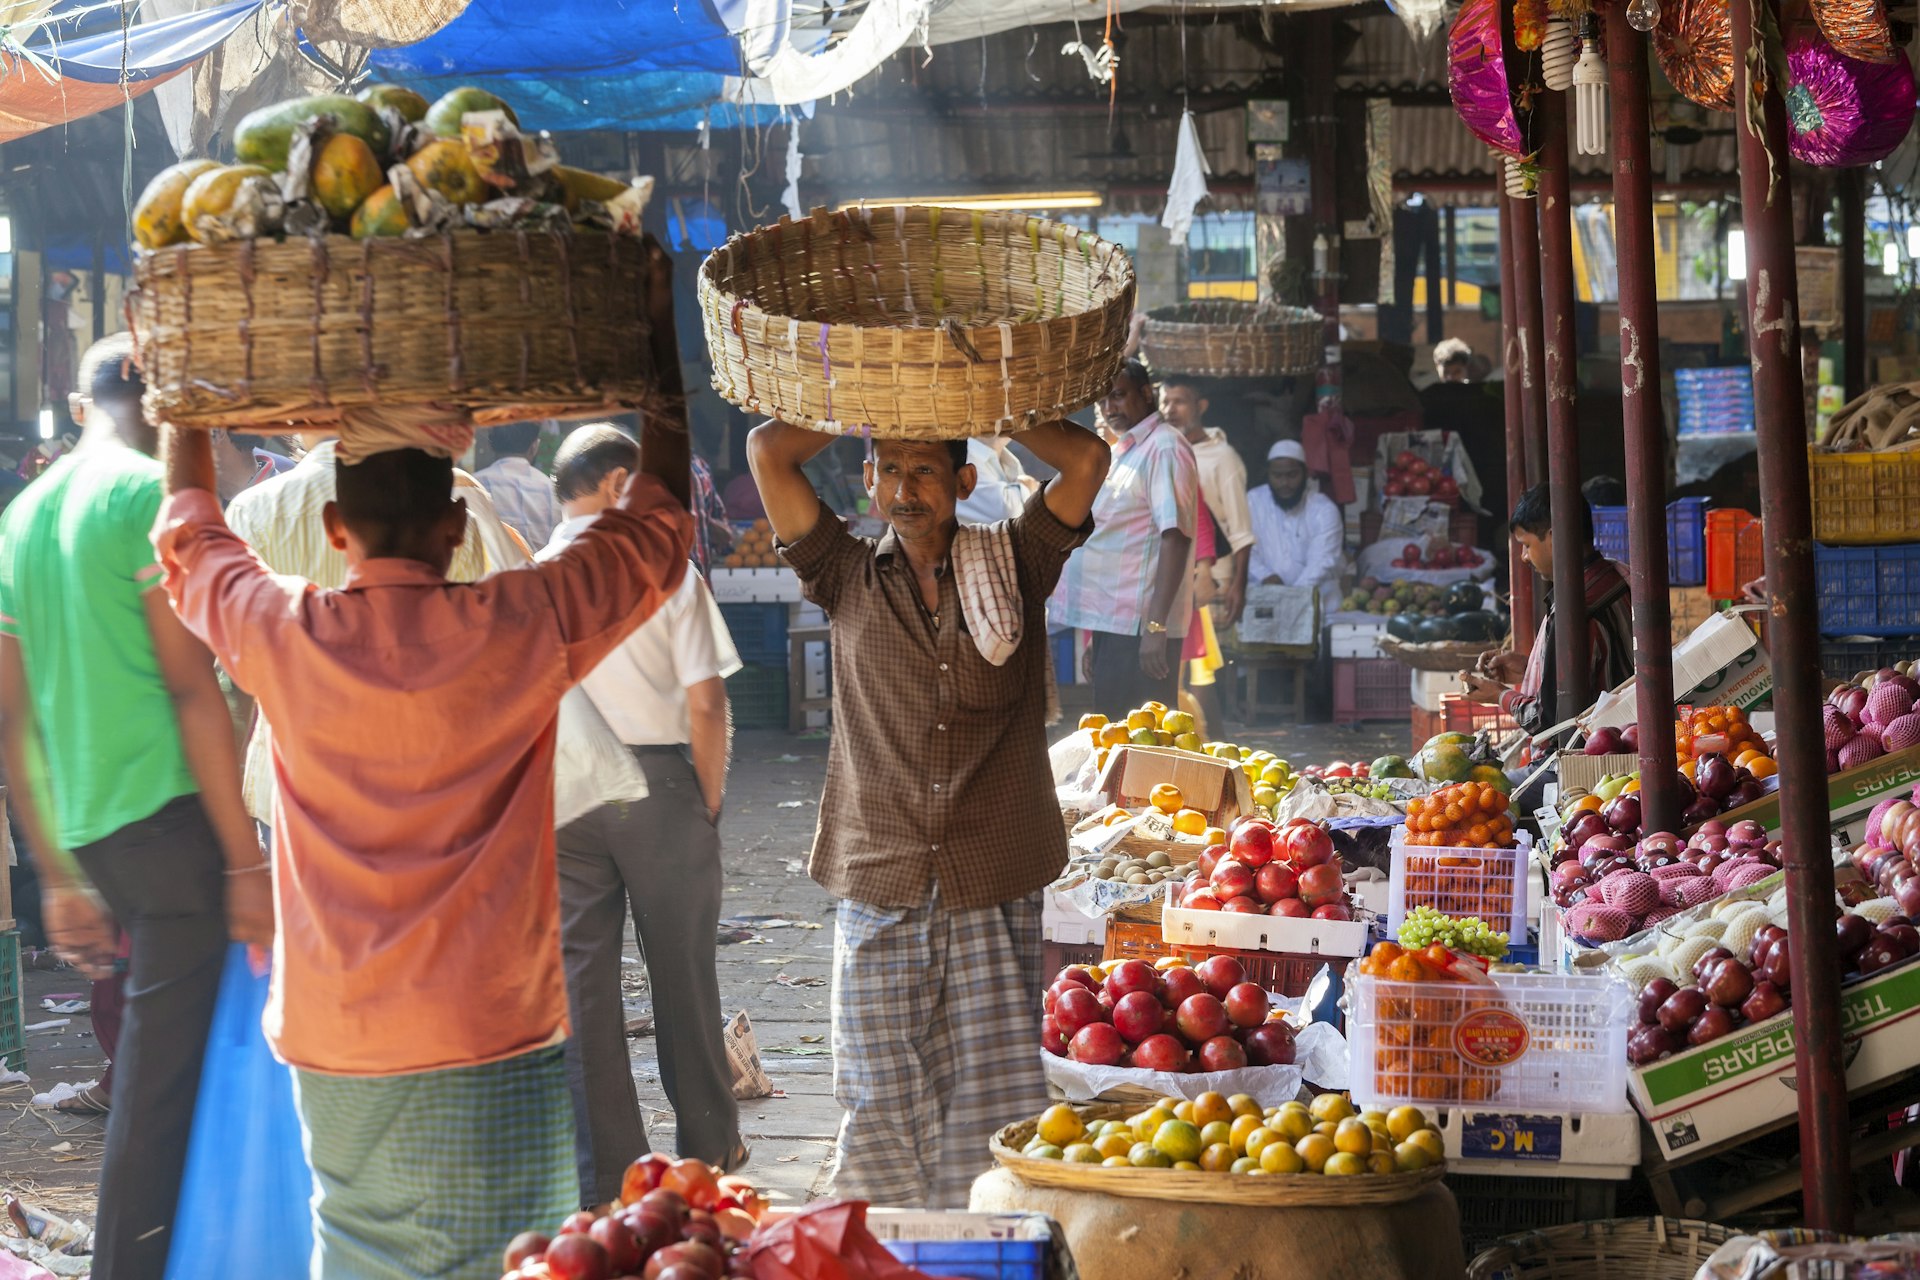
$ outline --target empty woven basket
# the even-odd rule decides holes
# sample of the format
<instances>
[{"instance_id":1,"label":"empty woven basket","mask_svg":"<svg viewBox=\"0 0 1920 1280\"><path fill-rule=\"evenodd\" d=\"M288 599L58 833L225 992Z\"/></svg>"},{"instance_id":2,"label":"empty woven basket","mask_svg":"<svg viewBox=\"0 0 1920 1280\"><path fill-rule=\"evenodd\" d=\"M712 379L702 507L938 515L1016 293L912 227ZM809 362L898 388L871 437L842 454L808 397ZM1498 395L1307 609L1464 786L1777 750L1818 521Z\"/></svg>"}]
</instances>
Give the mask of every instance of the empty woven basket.
<instances>
[{"instance_id":1,"label":"empty woven basket","mask_svg":"<svg viewBox=\"0 0 1920 1280\"><path fill-rule=\"evenodd\" d=\"M948 439L1012 432L1074 411L1106 395L1123 354L1135 293L1133 266L1119 247L1070 226L1013 213L916 206L888 206L815 213L734 237L708 257L699 274L699 298L717 391L741 408L826 432L910 439Z\"/></svg>"},{"instance_id":2,"label":"empty woven basket","mask_svg":"<svg viewBox=\"0 0 1920 1280\"><path fill-rule=\"evenodd\" d=\"M1142 334L1142 352L1155 372L1220 377L1269 377L1311 373L1322 362L1323 318L1314 310L1281 306L1260 306L1235 300L1208 300L1158 308L1149 313Z\"/></svg>"},{"instance_id":3,"label":"empty woven basket","mask_svg":"<svg viewBox=\"0 0 1920 1280\"><path fill-rule=\"evenodd\" d=\"M1702 1263L1736 1232L1712 1222L1658 1217L1608 1219L1538 1230L1502 1240L1473 1259L1468 1268L1468 1280L1692 1280Z\"/></svg>"}]
</instances>

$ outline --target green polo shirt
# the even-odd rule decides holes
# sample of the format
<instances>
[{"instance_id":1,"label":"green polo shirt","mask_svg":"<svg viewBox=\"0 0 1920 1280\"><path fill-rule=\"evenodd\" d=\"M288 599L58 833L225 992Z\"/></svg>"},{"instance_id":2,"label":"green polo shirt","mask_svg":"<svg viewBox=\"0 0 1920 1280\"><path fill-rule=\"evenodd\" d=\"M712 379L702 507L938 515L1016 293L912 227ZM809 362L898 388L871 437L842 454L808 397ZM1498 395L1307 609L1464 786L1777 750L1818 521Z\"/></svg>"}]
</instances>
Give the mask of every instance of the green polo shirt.
<instances>
[{"instance_id":1,"label":"green polo shirt","mask_svg":"<svg viewBox=\"0 0 1920 1280\"><path fill-rule=\"evenodd\" d=\"M87 845L155 812L170 800L198 790L186 760L173 704L160 672L144 610L142 595L158 588L161 573L149 538L163 495L160 463L123 445L93 445L58 460L8 507L0 521L0 630L20 642L52 799L52 815L61 842L70 849Z\"/></svg>"}]
</instances>

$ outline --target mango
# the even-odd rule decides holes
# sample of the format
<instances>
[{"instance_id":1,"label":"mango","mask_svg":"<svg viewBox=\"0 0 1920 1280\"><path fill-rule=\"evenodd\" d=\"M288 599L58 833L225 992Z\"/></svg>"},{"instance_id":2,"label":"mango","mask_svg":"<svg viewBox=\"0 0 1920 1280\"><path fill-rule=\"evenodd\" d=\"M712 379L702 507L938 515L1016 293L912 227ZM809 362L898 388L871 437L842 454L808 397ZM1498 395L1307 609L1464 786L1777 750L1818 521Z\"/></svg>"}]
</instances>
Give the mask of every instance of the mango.
<instances>
[{"instance_id":1,"label":"mango","mask_svg":"<svg viewBox=\"0 0 1920 1280\"><path fill-rule=\"evenodd\" d=\"M134 210L133 229L136 242L142 247L151 250L190 240L183 215L183 203L186 192L196 178L221 166L213 160L202 158L181 161L163 170L152 179L143 192Z\"/></svg>"},{"instance_id":2,"label":"mango","mask_svg":"<svg viewBox=\"0 0 1920 1280\"><path fill-rule=\"evenodd\" d=\"M256 165L244 164L231 166L217 166L200 174L187 186L182 199L182 218L188 234L196 241L207 242L199 226L201 217L222 217L230 211L243 182L250 178L272 179L272 175L266 168Z\"/></svg>"},{"instance_id":3,"label":"mango","mask_svg":"<svg viewBox=\"0 0 1920 1280\"><path fill-rule=\"evenodd\" d=\"M437 192L455 204L474 204L488 199L491 189L480 176L464 143L456 140L438 139L417 152L407 161L407 166L424 187Z\"/></svg>"},{"instance_id":4,"label":"mango","mask_svg":"<svg viewBox=\"0 0 1920 1280\"><path fill-rule=\"evenodd\" d=\"M411 227L404 205L391 186L387 185L376 190L353 212L350 224L350 235L356 239L363 239L401 236Z\"/></svg>"},{"instance_id":5,"label":"mango","mask_svg":"<svg viewBox=\"0 0 1920 1280\"><path fill-rule=\"evenodd\" d=\"M375 191L385 184L385 176L372 150L362 139L348 133L337 133L328 139L313 164L310 181L313 197L334 219L346 219Z\"/></svg>"},{"instance_id":6,"label":"mango","mask_svg":"<svg viewBox=\"0 0 1920 1280\"><path fill-rule=\"evenodd\" d=\"M242 163L258 164L276 172L286 168L293 133L299 126L323 114L334 117L337 131L358 137L368 145L377 158L386 154L391 144L390 130L370 106L344 95L318 95L281 102L249 113L235 130L235 154Z\"/></svg>"},{"instance_id":7,"label":"mango","mask_svg":"<svg viewBox=\"0 0 1920 1280\"><path fill-rule=\"evenodd\" d=\"M507 103L487 91L473 87L461 87L448 91L428 109L423 122L429 132L441 138L459 138L462 133L463 116L468 113L495 110L504 111L508 119L517 127L519 123L516 113Z\"/></svg>"},{"instance_id":8,"label":"mango","mask_svg":"<svg viewBox=\"0 0 1920 1280\"><path fill-rule=\"evenodd\" d=\"M357 100L377 110L383 108L395 110L407 123L419 123L427 114L429 107L427 100L420 94L403 86L391 84L375 84L363 89L356 95Z\"/></svg>"}]
</instances>

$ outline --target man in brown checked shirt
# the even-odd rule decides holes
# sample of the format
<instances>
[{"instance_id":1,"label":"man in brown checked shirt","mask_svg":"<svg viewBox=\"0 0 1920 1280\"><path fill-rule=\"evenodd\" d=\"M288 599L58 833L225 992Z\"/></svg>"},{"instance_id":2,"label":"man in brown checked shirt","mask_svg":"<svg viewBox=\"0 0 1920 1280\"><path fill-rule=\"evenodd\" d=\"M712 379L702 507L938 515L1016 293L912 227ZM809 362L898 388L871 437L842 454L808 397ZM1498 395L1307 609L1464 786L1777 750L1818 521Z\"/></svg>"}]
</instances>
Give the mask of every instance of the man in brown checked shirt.
<instances>
[{"instance_id":1,"label":"man in brown checked shirt","mask_svg":"<svg viewBox=\"0 0 1920 1280\"><path fill-rule=\"evenodd\" d=\"M1085 540L1110 453L1098 436L1066 422L1049 423L1012 437L1060 473L1015 520L967 533L966 555L955 557L956 506L976 484L964 442L876 441L863 472L874 510L889 526L880 539L856 538L818 496L800 467L833 442L827 435L772 421L751 432L748 458L783 556L832 626L834 732L809 873L839 898L831 1021L835 1096L845 1110L836 1149L834 1194L888 1205L965 1208L972 1179L989 1164L988 1139L999 1126L1044 1109L1047 1099L1040 1059L1041 892L1066 862L1066 847L1047 756L1046 602L1070 553ZM977 605L962 604L977 551L988 544L1011 564L1018 593L1019 643L990 662Z\"/></svg>"}]
</instances>

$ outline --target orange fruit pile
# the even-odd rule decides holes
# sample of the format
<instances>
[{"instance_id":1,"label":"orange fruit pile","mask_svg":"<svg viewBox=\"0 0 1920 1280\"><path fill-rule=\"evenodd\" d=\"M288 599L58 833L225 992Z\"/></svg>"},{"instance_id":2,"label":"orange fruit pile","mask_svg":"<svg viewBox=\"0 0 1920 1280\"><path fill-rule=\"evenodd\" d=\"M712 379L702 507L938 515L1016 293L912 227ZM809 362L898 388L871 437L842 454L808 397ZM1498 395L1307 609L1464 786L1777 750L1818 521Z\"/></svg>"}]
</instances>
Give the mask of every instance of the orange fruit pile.
<instances>
[{"instance_id":1,"label":"orange fruit pile","mask_svg":"<svg viewBox=\"0 0 1920 1280\"><path fill-rule=\"evenodd\" d=\"M1489 1102L1498 1096L1504 1082L1502 1064L1485 1059L1472 1061L1462 1055L1454 1039L1455 1026L1469 1017L1505 1007L1498 989L1464 981L1450 971L1460 958L1440 944L1421 950L1404 950L1391 941L1380 942L1359 962L1360 974L1390 981L1425 983L1431 991L1416 994L1388 989L1377 993L1371 1030L1375 1092L1384 1097L1442 1103ZM1365 1051L1363 1042L1355 1040L1356 1050Z\"/></svg>"},{"instance_id":2,"label":"orange fruit pile","mask_svg":"<svg viewBox=\"0 0 1920 1280\"><path fill-rule=\"evenodd\" d=\"M1735 765L1747 767L1756 778L1771 777L1775 770L1770 751L1760 733L1753 728L1740 708L1728 706L1695 707L1686 719L1675 721L1675 736L1677 756L1685 771L1698 754L1722 754ZM1754 762L1765 762L1759 769L1754 768Z\"/></svg>"},{"instance_id":3,"label":"orange fruit pile","mask_svg":"<svg viewBox=\"0 0 1920 1280\"><path fill-rule=\"evenodd\" d=\"M1408 801L1407 843L1412 846L1470 848L1512 848L1514 828L1507 795L1493 785L1468 781L1443 788L1429 796Z\"/></svg>"}]
</instances>

